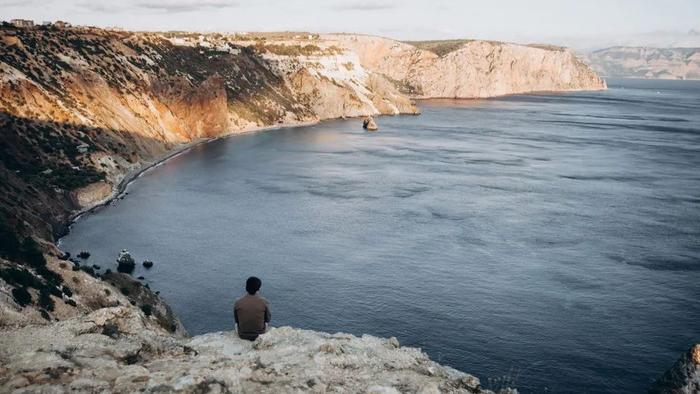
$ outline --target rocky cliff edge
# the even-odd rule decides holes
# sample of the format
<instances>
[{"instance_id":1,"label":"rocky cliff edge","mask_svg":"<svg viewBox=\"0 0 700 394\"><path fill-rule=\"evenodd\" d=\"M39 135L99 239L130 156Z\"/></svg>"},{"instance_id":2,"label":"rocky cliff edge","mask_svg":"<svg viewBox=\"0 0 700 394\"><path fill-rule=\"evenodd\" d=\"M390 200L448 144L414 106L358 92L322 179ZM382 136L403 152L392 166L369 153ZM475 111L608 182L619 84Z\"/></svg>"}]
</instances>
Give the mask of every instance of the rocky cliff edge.
<instances>
[{"instance_id":1,"label":"rocky cliff edge","mask_svg":"<svg viewBox=\"0 0 700 394\"><path fill-rule=\"evenodd\" d=\"M328 334L286 327L274 328L254 342L242 340L229 332L219 332L187 338L174 337L135 308L120 306L106 308L48 326L32 326L4 331L0 339L0 392L110 392L127 393L139 391L152 392L242 392L246 393L339 392L393 393L404 392L427 393L490 393L481 388L479 380L475 377L435 363L418 349L401 346L395 338L383 339L370 336L357 337L346 334Z\"/></svg>"}]
</instances>

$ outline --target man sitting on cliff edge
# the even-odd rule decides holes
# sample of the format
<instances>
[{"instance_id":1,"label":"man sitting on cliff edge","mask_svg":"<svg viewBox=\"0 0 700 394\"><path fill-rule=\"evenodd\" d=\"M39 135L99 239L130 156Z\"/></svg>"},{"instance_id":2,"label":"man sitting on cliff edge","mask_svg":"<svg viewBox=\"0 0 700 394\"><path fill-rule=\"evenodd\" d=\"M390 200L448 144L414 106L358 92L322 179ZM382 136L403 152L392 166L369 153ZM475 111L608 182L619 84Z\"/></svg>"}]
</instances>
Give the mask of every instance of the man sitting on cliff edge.
<instances>
[{"instance_id":1,"label":"man sitting on cliff edge","mask_svg":"<svg viewBox=\"0 0 700 394\"><path fill-rule=\"evenodd\" d=\"M268 301L257 294L262 284L260 279L254 276L248 278L246 282L246 288L247 294L235 301L234 308L234 317L237 327L237 331L240 338L253 341L261 334L265 333L271 317L269 305Z\"/></svg>"}]
</instances>

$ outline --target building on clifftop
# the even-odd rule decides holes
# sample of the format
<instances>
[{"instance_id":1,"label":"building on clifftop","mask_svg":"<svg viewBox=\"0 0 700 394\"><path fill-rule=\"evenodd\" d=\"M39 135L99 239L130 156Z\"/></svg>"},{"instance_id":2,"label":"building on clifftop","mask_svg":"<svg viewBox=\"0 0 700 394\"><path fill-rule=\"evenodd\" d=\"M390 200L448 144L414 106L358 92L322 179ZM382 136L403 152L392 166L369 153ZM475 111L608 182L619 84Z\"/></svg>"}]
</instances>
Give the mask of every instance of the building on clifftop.
<instances>
[{"instance_id":1,"label":"building on clifftop","mask_svg":"<svg viewBox=\"0 0 700 394\"><path fill-rule=\"evenodd\" d=\"M33 20L19 19L12 19L11 21L10 19L10 23L16 27L32 27L34 26L34 22Z\"/></svg>"}]
</instances>

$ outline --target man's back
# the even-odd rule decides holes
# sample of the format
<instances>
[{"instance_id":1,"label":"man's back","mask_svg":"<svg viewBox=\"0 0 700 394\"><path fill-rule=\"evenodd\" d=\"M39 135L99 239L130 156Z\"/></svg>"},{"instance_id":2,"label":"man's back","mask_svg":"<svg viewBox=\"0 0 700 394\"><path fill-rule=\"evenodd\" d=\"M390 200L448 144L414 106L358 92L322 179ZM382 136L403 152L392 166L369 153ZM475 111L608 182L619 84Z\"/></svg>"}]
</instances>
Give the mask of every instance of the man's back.
<instances>
[{"instance_id":1,"label":"man's back","mask_svg":"<svg viewBox=\"0 0 700 394\"><path fill-rule=\"evenodd\" d=\"M247 294L235 301L234 308L234 317L238 327L238 333L241 338L252 340L256 339L258 335L264 333L266 329L265 323L269 322L271 317L269 305L265 299L257 295Z\"/></svg>"}]
</instances>

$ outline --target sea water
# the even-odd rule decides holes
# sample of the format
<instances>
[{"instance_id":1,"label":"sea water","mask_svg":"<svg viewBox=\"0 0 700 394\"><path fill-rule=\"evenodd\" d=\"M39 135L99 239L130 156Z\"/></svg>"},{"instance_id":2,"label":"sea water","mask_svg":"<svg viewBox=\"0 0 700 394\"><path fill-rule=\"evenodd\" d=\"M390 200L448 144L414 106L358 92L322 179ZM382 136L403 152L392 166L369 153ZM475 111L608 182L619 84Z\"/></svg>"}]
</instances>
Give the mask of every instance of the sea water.
<instances>
[{"instance_id":1,"label":"sea water","mask_svg":"<svg viewBox=\"0 0 700 394\"><path fill-rule=\"evenodd\" d=\"M516 386L521 392L641 392L700 337L700 82L615 80L608 91L525 95L486 100L420 102L422 116L378 117L379 133L363 132L360 120L329 121L313 126L237 136L198 146L152 170L129 186L126 198L79 220L60 244L66 251L90 250L90 263L113 269L119 250L128 248L137 260L154 260L152 270L136 269L153 290L159 290L192 334L233 329L232 302L243 293L245 279L252 274L263 279L262 293L272 304L272 325L398 338L402 345L421 347L436 361L479 376L484 387Z\"/></svg>"}]
</instances>

